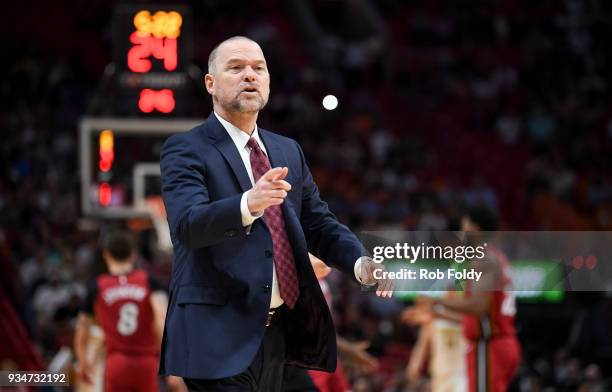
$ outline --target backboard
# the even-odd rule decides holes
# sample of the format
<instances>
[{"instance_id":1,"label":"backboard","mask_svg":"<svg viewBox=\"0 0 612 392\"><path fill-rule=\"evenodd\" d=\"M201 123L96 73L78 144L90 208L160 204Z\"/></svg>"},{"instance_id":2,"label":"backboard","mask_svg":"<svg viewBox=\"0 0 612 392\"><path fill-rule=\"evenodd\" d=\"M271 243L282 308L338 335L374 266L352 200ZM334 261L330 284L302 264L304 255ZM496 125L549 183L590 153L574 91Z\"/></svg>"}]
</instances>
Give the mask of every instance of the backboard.
<instances>
[{"instance_id":1,"label":"backboard","mask_svg":"<svg viewBox=\"0 0 612 392\"><path fill-rule=\"evenodd\" d=\"M148 217L145 199L152 196L158 196L161 192L159 161L160 150L167 137L175 133L187 131L202 123L204 119L170 119L158 118L154 119L101 117L83 117L80 123L80 138L79 142L80 156L81 198L82 215L90 217L125 219L130 218Z\"/></svg>"}]
</instances>

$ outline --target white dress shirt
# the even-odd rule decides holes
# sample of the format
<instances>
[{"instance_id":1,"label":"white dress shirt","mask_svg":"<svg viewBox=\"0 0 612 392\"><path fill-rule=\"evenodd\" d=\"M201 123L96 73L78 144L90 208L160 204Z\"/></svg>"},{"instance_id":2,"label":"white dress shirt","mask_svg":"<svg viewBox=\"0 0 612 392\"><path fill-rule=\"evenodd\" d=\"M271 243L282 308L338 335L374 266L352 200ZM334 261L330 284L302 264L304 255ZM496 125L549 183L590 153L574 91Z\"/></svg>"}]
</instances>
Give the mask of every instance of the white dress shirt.
<instances>
[{"instance_id":1,"label":"white dress shirt","mask_svg":"<svg viewBox=\"0 0 612 392\"><path fill-rule=\"evenodd\" d=\"M215 115L226 130L234 143L241 157L252 185L256 184L255 183L250 160L250 155L251 149L246 145L252 136L257 142L262 151L267 155L265 147L258 134L257 124L249 137L249 135L214 112ZM251 214L248 207L247 197L250 190L243 193L240 205L243 226L247 228L247 232L250 231L250 225L257 219L264 215L262 213L255 215ZM275 266L273 263L272 291L270 308L275 308L282 305L284 302L281 297L277 279ZM361 263L361 257L356 262L354 268L355 275L358 281L361 282L359 271Z\"/></svg>"}]
</instances>

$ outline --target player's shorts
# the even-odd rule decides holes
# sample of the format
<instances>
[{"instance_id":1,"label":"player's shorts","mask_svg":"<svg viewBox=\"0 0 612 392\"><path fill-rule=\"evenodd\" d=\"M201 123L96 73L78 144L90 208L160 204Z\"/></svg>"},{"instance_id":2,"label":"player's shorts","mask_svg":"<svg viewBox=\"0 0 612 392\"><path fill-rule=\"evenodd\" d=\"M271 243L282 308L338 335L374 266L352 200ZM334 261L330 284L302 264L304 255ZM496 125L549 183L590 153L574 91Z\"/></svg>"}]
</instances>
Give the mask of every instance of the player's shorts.
<instances>
[{"instance_id":1,"label":"player's shorts","mask_svg":"<svg viewBox=\"0 0 612 392\"><path fill-rule=\"evenodd\" d=\"M462 373L436 374L432 374L431 379L431 392L466 392L468 383L464 368Z\"/></svg>"},{"instance_id":2,"label":"player's shorts","mask_svg":"<svg viewBox=\"0 0 612 392\"><path fill-rule=\"evenodd\" d=\"M506 392L520 364L521 352L520 346L517 340L514 336L509 336L505 337L497 337L486 340L470 341L467 356L467 365L469 388L469 392Z\"/></svg>"},{"instance_id":3,"label":"player's shorts","mask_svg":"<svg viewBox=\"0 0 612 392\"><path fill-rule=\"evenodd\" d=\"M123 391L128 392L158 392L158 373L159 359L157 356L145 355L128 355L121 353L115 352L107 355L106 362L104 382L104 390L107 392Z\"/></svg>"}]
</instances>

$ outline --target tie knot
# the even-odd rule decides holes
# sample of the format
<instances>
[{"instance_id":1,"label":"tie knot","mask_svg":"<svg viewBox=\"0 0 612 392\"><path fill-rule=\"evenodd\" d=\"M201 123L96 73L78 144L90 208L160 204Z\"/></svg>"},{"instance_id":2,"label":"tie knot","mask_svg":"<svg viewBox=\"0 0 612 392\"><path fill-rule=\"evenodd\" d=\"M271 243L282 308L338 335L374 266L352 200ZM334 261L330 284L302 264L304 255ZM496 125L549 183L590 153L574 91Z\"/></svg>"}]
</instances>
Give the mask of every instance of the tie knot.
<instances>
[{"instance_id":1,"label":"tie knot","mask_svg":"<svg viewBox=\"0 0 612 392\"><path fill-rule=\"evenodd\" d=\"M252 137L250 137L246 145L257 152L261 150L258 143L256 139Z\"/></svg>"}]
</instances>

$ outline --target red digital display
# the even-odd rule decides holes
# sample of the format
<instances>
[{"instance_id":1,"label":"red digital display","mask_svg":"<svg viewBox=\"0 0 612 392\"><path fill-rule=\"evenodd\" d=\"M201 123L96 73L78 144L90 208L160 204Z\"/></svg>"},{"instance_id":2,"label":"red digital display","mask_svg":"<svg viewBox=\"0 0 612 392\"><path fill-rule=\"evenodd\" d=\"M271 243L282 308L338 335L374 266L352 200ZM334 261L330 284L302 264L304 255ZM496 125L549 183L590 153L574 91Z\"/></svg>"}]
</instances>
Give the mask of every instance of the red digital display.
<instances>
[{"instance_id":1,"label":"red digital display","mask_svg":"<svg viewBox=\"0 0 612 392\"><path fill-rule=\"evenodd\" d=\"M134 15L133 23L136 30L132 32L129 39L132 45L127 54L127 66L130 71L142 74L150 72L152 68L152 60L162 61L164 70L168 72L176 71L178 64L178 42L181 32L182 18L181 14L175 11L158 11L152 15L149 11L141 10ZM139 110L144 113L152 113L156 111L165 114L171 113L175 107L174 91L166 88L160 90L146 89L140 90L138 105Z\"/></svg>"},{"instance_id":2,"label":"red digital display","mask_svg":"<svg viewBox=\"0 0 612 392\"><path fill-rule=\"evenodd\" d=\"M144 73L151 70L152 64L149 59L152 55L155 59L162 60L165 70L170 71L174 71L178 65L177 46L177 40L170 38L159 38L149 35L144 35L140 32L136 31L130 36L130 42L135 45L129 50L127 59L128 67L131 71Z\"/></svg>"},{"instance_id":3,"label":"red digital display","mask_svg":"<svg viewBox=\"0 0 612 392\"><path fill-rule=\"evenodd\" d=\"M114 158L114 137L112 131L108 130L105 130L100 133L99 140L99 167L100 171L105 172L109 172L112 167L113 162Z\"/></svg>"},{"instance_id":4,"label":"red digital display","mask_svg":"<svg viewBox=\"0 0 612 392\"><path fill-rule=\"evenodd\" d=\"M150 113L156 110L163 113L170 113L174 110L175 104L174 94L172 90L168 89L163 89L158 91L150 89L143 89L140 94L138 105L140 110L145 113Z\"/></svg>"},{"instance_id":5,"label":"red digital display","mask_svg":"<svg viewBox=\"0 0 612 392\"><path fill-rule=\"evenodd\" d=\"M104 182L99 184L98 194L99 196L99 201L100 205L106 207L110 205L112 200L112 189L111 187L108 183Z\"/></svg>"}]
</instances>

